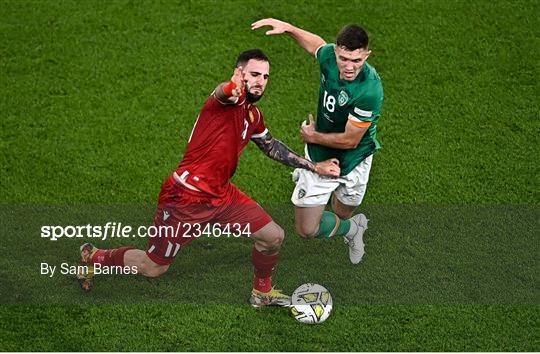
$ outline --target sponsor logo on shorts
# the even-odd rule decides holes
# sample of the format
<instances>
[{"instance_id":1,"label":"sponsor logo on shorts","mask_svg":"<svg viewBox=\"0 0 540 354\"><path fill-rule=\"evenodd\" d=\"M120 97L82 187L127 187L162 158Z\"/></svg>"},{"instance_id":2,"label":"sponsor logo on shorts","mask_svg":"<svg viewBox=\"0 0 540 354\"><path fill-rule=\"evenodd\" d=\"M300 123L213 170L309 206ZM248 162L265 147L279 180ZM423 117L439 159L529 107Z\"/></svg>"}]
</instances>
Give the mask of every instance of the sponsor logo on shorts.
<instances>
[{"instance_id":1,"label":"sponsor logo on shorts","mask_svg":"<svg viewBox=\"0 0 540 354\"><path fill-rule=\"evenodd\" d=\"M299 189L298 194L298 198L300 199L304 197L306 193L307 192L303 189Z\"/></svg>"}]
</instances>

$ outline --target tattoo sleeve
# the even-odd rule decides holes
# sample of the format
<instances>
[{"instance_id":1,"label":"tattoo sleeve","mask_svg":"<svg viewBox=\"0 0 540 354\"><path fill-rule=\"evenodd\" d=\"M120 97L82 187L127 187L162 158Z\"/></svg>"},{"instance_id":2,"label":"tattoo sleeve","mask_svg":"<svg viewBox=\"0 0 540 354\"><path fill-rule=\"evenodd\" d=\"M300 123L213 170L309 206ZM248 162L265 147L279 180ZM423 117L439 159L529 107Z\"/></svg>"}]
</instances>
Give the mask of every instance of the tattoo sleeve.
<instances>
[{"instance_id":1,"label":"tattoo sleeve","mask_svg":"<svg viewBox=\"0 0 540 354\"><path fill-rule=\"evenodd\" d=\"M315 171L315 164L312 162L300 156L290 149L283 143L275 138L268 131L265 136L258 138L252 138L253 142L269 157L288 166L306 169L311 171Z\"/></svg>"}]
</instances>

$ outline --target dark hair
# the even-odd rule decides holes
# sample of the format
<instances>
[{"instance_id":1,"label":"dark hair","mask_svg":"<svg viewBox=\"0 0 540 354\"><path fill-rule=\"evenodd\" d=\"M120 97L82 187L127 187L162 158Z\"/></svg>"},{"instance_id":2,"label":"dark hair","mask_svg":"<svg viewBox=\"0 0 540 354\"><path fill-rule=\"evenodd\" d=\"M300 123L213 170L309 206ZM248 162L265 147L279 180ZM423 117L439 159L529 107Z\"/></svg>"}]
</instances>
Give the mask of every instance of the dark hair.
<instances>
[{"instance_id":1,"label":"dark hair","mask_svg":"<svg viewBox=\"0 0 540 354\"><path fill-rule=\"evenodd\" d=\"M269 61L268 57L264 54L262 50L258 49L251 49L243 52L238 56L236 63L236 67L243 66L245 66L249 60L253 59L263 61L269 62Z\"/></svg>"},{"instance_id":2,"label":"dark hair","mask_svg":"<svg viewBox=\"0 0 540 354\"><path fill-rule=\"evenodd\" d=\"M346 48L351 51L358 49L367 49L369 41L367 32L359 26L355 25L347 25L338 34L336 42L337 46L342 46Z\"/></svg>"}]
</instances>

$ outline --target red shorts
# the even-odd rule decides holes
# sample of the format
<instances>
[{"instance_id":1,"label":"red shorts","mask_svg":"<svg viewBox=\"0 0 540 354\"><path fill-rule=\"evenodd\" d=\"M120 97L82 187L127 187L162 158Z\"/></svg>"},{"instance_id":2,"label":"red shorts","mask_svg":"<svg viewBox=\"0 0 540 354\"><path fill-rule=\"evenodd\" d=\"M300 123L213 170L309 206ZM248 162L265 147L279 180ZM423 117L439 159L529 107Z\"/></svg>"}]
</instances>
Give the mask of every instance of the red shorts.
<instances>
[{"instance_id":1,"label":"red shorts","mask_svg":"<svg viewBox=\"0 0 540 354\"><path fill-rule=\"evenodd\" d=\"M195 239L201 237L232 237L249 236L273 220L261 206L231 183L228 184L226 195L220 198L186 188L170 176L163 184L158 201L158 207L154 218L153 227L148 229L149 240L146 249L146 253L151 260L160 265L168 265L172 263L180 248L185 246Z\"/></svg>"}]
</instances>

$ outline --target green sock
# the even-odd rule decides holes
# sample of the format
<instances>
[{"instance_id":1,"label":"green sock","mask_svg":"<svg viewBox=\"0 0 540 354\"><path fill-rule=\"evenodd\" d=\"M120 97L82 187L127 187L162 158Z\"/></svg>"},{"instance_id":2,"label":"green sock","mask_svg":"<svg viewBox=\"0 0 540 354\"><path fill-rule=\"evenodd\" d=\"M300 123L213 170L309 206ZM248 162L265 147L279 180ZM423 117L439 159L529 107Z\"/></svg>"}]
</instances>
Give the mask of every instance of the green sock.
<instances>
[{"instance_id":1,"label":"green sock","mask_svg":"<svg viewBox=\"0 0 540 354\"><path fill-rule=\"evenodd\" d=\"M340 219L337 215L333 213L328 211L324 211L322 215L321 220L319 225L319 229L316 235L316 238L323 239L328 239L335 236L338 237L344 236L349 231L350 227L350 220L344 220Z\"/></svg>"}]
</instances>

